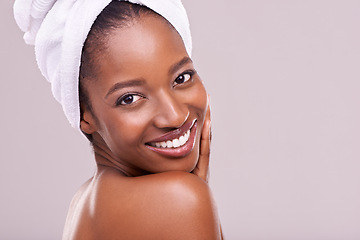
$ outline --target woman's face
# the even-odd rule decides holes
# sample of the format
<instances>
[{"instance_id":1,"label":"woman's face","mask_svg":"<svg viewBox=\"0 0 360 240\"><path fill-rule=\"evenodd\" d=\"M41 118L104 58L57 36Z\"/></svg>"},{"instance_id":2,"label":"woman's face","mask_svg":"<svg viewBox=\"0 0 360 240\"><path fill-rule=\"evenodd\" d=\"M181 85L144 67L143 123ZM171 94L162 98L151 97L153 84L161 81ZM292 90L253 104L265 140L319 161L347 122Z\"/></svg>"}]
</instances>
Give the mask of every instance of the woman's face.
<instances>
[{"instance_id":1,"label":"woman's face","mask_svg":"<svg viewBox=\"0 0 360 240\"><path fill-rule=\"evenodd\" d=\"M108 49L98 57L99 71L96 80L87 81L85 86L87 90L96 121L87 121L92 123L94 142L101 142L111 161L131 169L131 174L136 175L144 171L153 173L173 170L192 171L196 165L199 154L199 143L207 106L207 94L202 82L195 70L193 64L186 51L182 40L178 33L162 18L155 16L143 16L127 27L114 30L110 36L107 43Z\"/></svg>"}]
</instances>

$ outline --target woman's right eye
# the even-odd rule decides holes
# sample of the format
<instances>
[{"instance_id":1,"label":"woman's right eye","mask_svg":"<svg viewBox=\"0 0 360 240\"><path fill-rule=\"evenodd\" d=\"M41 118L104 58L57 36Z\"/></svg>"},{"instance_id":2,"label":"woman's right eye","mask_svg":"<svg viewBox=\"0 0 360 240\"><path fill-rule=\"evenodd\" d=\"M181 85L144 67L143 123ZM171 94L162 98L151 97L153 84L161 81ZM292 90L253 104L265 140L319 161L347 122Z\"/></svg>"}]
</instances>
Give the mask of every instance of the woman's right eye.
<instances>
[{"instance_id":1,"label":"woman's right eye","mask_svg":"<svg viewBox=\"0 0 360 240\"><path fill-rule=\"evenodd\" d=\"M138 101L143 98L143 97L137 94L127 94L121 97L117 100L116 105L129 105L134 103Z\"/></svg>"}]
</instances>

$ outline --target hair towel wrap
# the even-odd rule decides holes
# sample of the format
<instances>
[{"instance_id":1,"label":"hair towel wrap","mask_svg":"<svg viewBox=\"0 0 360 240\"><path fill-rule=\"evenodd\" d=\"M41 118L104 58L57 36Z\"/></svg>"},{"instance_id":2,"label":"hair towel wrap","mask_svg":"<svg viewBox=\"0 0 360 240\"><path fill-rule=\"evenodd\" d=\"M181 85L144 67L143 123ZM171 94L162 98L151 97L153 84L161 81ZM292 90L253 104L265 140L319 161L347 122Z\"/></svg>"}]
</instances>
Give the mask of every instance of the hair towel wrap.
<instances>
[{"instance_id":1,"label":"hair towel wrap","mask_svg":"<svg viewBox=\"0 0 360 240\"><path fill-rule=\"evenodd\" d=\"M14 15L17 23L21 30L25 32L24 39L27 44L35 45L35 54L38 65L42 73L51 84L53 94L56 99L62 106L65 114L72 126L79 129L80 117L80 113L78 89L79 70L83 45L94 21L101 12L112 0L16 0L14 6ZM169 21L181 36L189 56L191 56L192 44L188 18L185 9L180 0L129 0L129 2L145 5L162 16Z\"/></svg>"}]
</instances>

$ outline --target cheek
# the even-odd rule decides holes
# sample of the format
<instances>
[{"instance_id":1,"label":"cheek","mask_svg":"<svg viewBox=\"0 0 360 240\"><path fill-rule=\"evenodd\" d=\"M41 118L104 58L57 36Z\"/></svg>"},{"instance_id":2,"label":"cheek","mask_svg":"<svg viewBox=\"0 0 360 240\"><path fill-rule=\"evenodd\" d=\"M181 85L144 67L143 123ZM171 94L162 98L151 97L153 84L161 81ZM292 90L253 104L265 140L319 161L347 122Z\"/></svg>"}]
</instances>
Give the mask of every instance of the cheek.
<instances>
[{"instance_id":1,"label":"cheek","mask_svg":"<svg viewBox=\"0 0 360 240\"><path fill-rule=\"evenodd\" d=\"M124 111L120 108L109 106L101 101L94 101L93 107L94 113L97 117L97 132L102 138L105 142L109 149L116 155L124 152L128 152L129 149L134 149L142 140L144 130L147 125L149 120L148 113L142 111L140 118L138 111Z\"/></svg>"},{"instance_id":2,"label":"cheek","mask_svg":"<svg viewBox=\"0 0 360 240\"><path fill-rule=\"evenodd\" d=\"M101 135L112 151L117 152L116 148L121 148L122 150L132 148L140 143L141 143L143 134L145 130L149 120L147 114L142 113L140 118L138 112L125 112L113 109L103 114L104 117L99 130L100 135Z\"/></svg>"},{"instance_id":3,"label":"cheek","mask_svg":"<svg viewBox=\"0 0 360 240\"><path fill-rule=\"evenodd\" d=\"M197 113L199 116L200 117L204 117L207 109L208 103L208 96L206 90L204 86L200 81L192 90L192 91L189 95L189 103L195 108Z\"/></svg>"}]
</instances>

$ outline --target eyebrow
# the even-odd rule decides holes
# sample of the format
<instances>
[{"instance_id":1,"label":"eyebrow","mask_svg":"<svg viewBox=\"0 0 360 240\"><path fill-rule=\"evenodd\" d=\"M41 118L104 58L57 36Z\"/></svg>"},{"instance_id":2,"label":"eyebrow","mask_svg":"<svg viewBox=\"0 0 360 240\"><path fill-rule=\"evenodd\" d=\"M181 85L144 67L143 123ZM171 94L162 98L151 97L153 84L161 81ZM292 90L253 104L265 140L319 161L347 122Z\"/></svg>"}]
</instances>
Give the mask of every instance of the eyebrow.
<instances>
[{"instance_id":1,"label":"eyebrow","mask_svg":"<svg viewBox=\"0 0 360 240\"><path fill-rule=\"evenodd\" d=\"M105 100L110 95L116 91L123 88L136 86L140 86L145 84L145 81L142 79L135 79L131 80L123 82L119 82L113 85L107 93L105 97ZM186 56L178 62L174 64L170 67L169 72L170 75L175 73L177 71L184 65L188 63L192 63L192 59L187 56Z\"/></svg>"},{"instance_id":2,"label":"eyebrow","mask_svg":"<svg viewBox=\"0 0 360 240\"><path fill-rule=\"evenodd\" d=\"M192 60L187 56L185 57L178 62L172 65L169 70L169 75L171 75L175 73L177 71L184 65L188 63L192 63Z\"/></svg>"},{"instance_id":3,"label":"eyebrow","mask_svg":"<svg viewBox=\"0 0 360 240\"><path fill-rule=\"evenodd\" d=\"M113 85L107 93L105 97L105 99L110 95L116 91L123 88L136 86L140 86L145 84L145 81L141 79L132 79L134 80L130 80L123 82L119 82Z\"/></svg>"}]
</instances>

